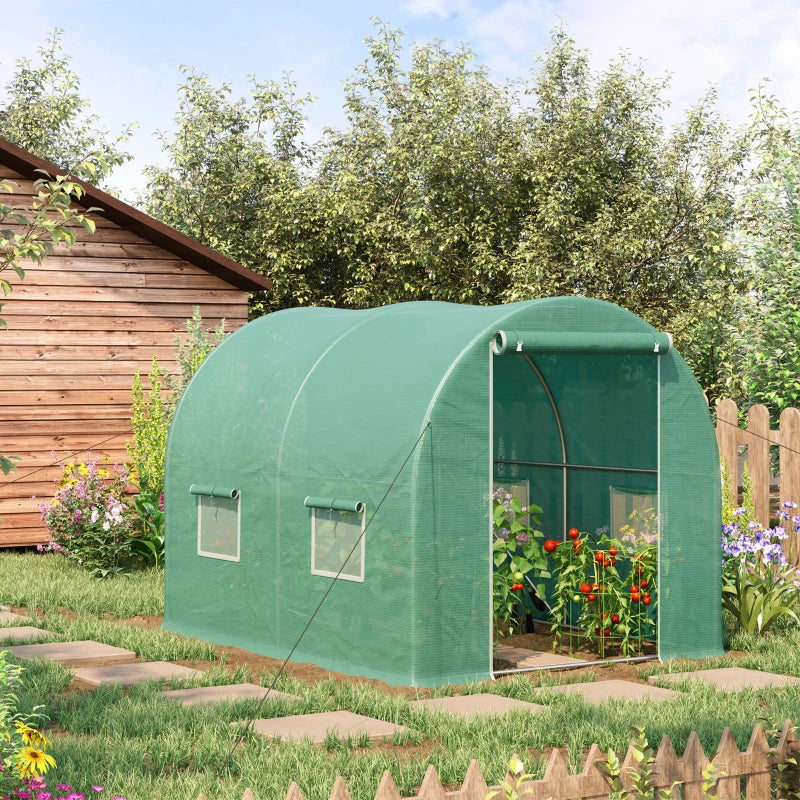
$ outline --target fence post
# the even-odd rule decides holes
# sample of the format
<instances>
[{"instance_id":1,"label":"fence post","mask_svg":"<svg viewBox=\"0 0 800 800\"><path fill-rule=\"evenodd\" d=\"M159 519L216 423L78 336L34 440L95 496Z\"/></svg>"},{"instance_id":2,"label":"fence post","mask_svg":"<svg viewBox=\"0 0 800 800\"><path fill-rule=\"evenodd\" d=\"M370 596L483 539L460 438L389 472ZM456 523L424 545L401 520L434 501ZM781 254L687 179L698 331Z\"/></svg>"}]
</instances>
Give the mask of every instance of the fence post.
<instances>
[{"instance_id":1,"label":"fence post","mask_svg":"<svg viewBox=\"0 0 800 800\"><path fill-rule=\"evenodd\" d=\"M800 505L800 451L800 411L796 408L785 408L780 415L780 466L780 500L792 500Z\"/></svg>"},{"instance_id":2,"label":"fence post","mask_svg":"<svg viewBox=\"0 0 800 800\"><path fill-rule=\"evenodd\" d=\"M764 405L755 404L748 411L748 418L747 431L750 435L746 437L747 447L747 458L748 470L753 489L753 495L756 517L764 526L769 525L770 471L770 418L768 409Z\"/></svg>"},{"instance_id":3,"label":"fence post","mask_svg":"<svg viewBox=\"0 0 800 800\"><path fill-rule=\"evenodd\" d=\"M739 482L738 467L738 444L740 432L738 418L738 410L736 404L731 400L726 398L718 400L716 413L717 417L716 433L719 451L720 459L726 466L733 503L736 504L736 500Z\"/></svg>"}]
</instances>

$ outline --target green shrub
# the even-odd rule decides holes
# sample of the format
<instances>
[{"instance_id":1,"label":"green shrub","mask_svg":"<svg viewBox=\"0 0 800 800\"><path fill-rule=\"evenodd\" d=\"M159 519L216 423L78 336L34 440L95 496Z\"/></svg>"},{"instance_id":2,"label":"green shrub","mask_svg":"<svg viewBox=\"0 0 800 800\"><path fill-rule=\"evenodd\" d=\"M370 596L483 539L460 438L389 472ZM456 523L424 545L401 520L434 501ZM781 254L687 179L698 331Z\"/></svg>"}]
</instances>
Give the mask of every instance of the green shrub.
<instances>
[{"instance_id":1,"label":"green shrub","mask_svg":"<svg viewBox=\"0 0 800 800\"><path fill-rule=\"evenodd\" d=\"M132 418L133 442L127 442L127 450L135 468L135 480L141 490L149 492L157 496L163 492L164 480L164 463L168 431L175 405L174 381L159 365L157 359L154 355L149 375L150 391L148 395L142 387L140 372L136 370L132 391Z\"/></svg>"}]
</instances>

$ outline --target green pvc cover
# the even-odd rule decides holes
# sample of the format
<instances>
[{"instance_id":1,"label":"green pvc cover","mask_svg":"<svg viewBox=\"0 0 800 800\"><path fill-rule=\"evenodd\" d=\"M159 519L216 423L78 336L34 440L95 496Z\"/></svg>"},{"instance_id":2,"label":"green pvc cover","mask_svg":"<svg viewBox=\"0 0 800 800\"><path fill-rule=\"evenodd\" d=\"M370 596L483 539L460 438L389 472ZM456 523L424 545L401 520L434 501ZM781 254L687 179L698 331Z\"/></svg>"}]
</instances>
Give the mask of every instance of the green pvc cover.
<instances>
[{"instance_id":1,"label":"green pvc cover","mask_svg":"<svg viewBox=\"0 0 800 800\"><path fill-rule=\"evenodd\" d=\"M621 511L657 498L659 525L658 645L661 658L721 655L718 455L710 417L700 387L667 337L624 309L599 301L572 297L537 300L496 307L474 307L432 302L409 303L362 311L307 307L274 313L250 323L225 340L206 360L185 391L169 432L166 472L167 555L165 629L283 659L298 644L291 659L399 685L433 686L488 678L492 676L491 495L496 482L516 484L544 509L542 530L561 540L572 525L591 531L610 526ZM348 563L301 640L297 641L333 579L312 573L312 517L316 510L364 513L366 531ZM198 509L192 487L238 487L238 560L219 557L198 554ZM314 553L317 559L332 558L336 526L320 531L325 552ZM351 523L337 552L351 552ZM507 346L498 353L498 331L509 332Z\"/></svg>"}]
</instances>

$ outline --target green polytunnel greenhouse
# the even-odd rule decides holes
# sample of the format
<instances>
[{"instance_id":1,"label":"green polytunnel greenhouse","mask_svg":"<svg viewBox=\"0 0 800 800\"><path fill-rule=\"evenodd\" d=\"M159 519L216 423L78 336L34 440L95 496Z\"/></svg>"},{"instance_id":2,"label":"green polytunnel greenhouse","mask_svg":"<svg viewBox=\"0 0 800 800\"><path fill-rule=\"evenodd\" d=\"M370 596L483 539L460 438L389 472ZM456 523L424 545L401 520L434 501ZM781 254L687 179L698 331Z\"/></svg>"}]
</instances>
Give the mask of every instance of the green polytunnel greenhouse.
<instances>
[{"instance_id":1,"label":"green polytunnel greenhouse","mask_svg":"<svg viewBox=\"0 0 800 800\"><path fill-rule=\"evenodd\" d=\"M649 533L658 568L651 640L660 658L721 656L718 453L709 413L698 383L668 337L629 312L605 302L569 296L490 307L418 301L361 311L307 307L277 312L251 322L225 340L202 365L183 395L170 428L166 467L166 629L281 659L287 656L333 670L408 686L432 686L491 678L494 668L493 576L498 535L491 508L499 488L542 510L536 528L554 544L568 541L568 531L630 533L634 516L650 508ZM332 581L333 588L300 638Z\"/></svg>"}]
</instances>

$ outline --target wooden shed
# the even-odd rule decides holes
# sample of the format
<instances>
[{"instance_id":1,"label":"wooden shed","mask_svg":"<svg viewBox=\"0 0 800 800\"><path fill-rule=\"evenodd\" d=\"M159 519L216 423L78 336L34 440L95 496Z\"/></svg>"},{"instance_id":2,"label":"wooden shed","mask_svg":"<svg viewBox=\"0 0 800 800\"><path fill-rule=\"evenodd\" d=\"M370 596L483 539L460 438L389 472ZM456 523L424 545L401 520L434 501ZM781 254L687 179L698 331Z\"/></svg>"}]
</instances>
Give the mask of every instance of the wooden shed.
<instances>
[{"instance_id":1,"label":"wooden shed","mask_svg":"<svg viewBox=\"0 0 800 800\"><path fill-rule=\"evenodd\" d=\"M200 244L103 191L86 184L81 206L103 209L93 216L98 228L93 235L77 228L78 241L69 248L61 246L39 266L31 265L23 282L12 273L4 275L14 287L1 312L9 327L0 333L0 454L19 456L16 473L0 478L0 547L27 545L48 541L38 507L39 500L52 495L53 482L60 474L59 459L85 459L88 451L118 461L126 459L125 441L130 438L131 387L136 368L146 376L154 354L166 370L177 371L175 337L183 332L194 306L199 306L206 327L216 326L224 317L227 330L235 330L248 320L248 292L270 289L271 281ZM15 204L29 200L41 168L54 176L63 171L0 138L0 178L15 182Z\"/></svg>"}]
</instances>

